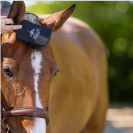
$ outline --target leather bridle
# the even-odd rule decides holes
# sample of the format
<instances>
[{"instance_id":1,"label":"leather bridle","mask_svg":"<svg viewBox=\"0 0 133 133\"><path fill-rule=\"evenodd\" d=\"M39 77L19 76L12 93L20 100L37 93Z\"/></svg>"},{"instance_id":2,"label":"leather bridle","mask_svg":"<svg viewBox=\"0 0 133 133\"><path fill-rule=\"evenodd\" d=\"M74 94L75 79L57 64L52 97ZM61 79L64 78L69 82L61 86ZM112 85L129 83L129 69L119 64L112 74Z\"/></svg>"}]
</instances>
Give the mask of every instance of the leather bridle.
<instances>
[{"instance_id":1,"label":"leather bridle","mask_svg":"<svg viewBox=\"0 0 133 133\"><path fill-rule=\"evenodd\" d=\"M46 125L48 125L49 121L49 115L47 111L43 109L35 107L22 108L7 110L5 110L1 104L2 107L0 108L2 109L1 116L2 121L4 121L6 118L11 117L26 116L35 117L44 118L46 121Z\"/></svg>"},{"instance_id":2,"label":"leather bridle","mask_svg":"<svg viewBox=\"0 0 133 133\"><path fill-rule=\"evenodd\" d=\"M43 109L35 107L21 108L15 109L5 110L1 102L1 127L3 122L4 125L4 121L6 118L13 117L24 116L35 117L42 118L46 120L46 125L48 125L49 121L49 115L47 111ZM5 125L6 127L6 132L7 132L9 133L10 129L11 128Z\"/></svg>"}]
</instances>

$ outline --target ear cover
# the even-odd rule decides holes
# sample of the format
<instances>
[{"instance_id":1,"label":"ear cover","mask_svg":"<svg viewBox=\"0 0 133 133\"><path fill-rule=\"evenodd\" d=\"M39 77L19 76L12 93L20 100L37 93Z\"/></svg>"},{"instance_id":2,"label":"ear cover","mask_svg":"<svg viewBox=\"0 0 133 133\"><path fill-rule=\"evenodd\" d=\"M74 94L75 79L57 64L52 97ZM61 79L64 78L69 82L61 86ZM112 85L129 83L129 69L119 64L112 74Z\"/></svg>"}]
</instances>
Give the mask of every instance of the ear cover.
<instances>
[{"instance_id":1,"label":"ear cover","mask_svg":"<svg viewBox=\"0 0 133 133\"><path fill-rule=\"evenodd\" d=\"M23 1L13 1L13 3L12 4L8 15L7 18L11 18L14 22L15 26L16 24L20 24L25 14L25 5Z\"/></svg>"}]
</instances>

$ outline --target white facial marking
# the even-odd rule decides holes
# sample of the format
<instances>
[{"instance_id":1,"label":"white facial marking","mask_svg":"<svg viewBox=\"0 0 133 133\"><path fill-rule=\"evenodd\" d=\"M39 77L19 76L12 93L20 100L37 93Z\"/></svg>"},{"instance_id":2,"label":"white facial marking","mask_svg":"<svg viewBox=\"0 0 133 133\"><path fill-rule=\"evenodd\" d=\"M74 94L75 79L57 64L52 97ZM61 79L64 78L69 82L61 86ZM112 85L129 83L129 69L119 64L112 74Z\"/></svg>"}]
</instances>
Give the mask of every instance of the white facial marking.
<instances>
[{"instance_id":1,"label":"white facial marking","mask_svg":"<svg viewBox=\"0 0 133 133\"><path fill-rule=\"evenodd\" d=\"M40 100L38 92L38 87L39 75L41 71L40 71L42 67L41 68L42 54L40 51L34 50L33 51L31 55L31 62L32 68L33 68L35 73L34 76L34 87L36 94L36 107L41 108L43 108L41 103ZM35 118L33 130L32 128L31 133L46 133L46 123L45 119L41 118Z\"/></svg>"},{"instance_id":2,"label":"white facial marking","mask_svg":"<svg viewBox=\"0 0 133 133\"><path fill-rule=\"evenodd\" d=\"M30 133L46 133L46 123L45 119L41 118L35 118L34 126L32 130L31 129Z\"/></svg>"}]
</instances>

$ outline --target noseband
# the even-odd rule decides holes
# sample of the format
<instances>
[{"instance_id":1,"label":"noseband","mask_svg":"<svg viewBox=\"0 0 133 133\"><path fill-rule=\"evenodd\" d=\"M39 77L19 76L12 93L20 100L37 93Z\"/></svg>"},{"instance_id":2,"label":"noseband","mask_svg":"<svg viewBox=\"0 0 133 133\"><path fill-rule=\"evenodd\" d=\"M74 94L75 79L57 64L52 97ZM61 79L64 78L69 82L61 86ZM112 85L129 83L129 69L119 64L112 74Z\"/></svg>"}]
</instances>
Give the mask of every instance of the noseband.
<instances>
[{"instance_id":1,"label":"noseband","mask_svg":"<svg viewBox=\"0 0 133 133\"><path fill-rule=\"evenodd\" d=\"M2 108L1 106L2 111L1 114L2 112L1 118L3 122L6 118L11 117L26 116L34 117L43 118L46 120L46 125L48 125L49 121L49 115L47 111L43 109L35 107L22 108L7 110L6 112L5 110L1 104Z\"/></svg>"}]
</instances>

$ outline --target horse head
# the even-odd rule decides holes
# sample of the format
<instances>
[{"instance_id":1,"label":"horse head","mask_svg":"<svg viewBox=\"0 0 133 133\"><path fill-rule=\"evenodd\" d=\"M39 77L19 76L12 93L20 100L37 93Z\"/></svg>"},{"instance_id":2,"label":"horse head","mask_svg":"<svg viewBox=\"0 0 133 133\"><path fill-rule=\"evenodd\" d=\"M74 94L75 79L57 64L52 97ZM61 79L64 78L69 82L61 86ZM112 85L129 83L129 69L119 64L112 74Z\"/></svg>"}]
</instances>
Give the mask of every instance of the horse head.
<instances>
[{"instance_id":1,"label":"horse head","mask_svg":"<svg viewBox=\"0 0 133 133\"><path fill-rule=\"evenodd\" d=\"M22 108L35 107L47 110L46 109L48 104L49 94L49 90L50 84L54 76L58 70L57 62L54 59L52 49L49 43L44 47L35 47L31 43L30 45L26 42L22 41L18 39L15 32L11 32L9 33L5 33L2 35L1 48L1 83L2 99L2 103L5 109L6 110ZM27 20L38 25L45 26L51 28L53 32L59 29L70 16L75 8L75 4L65 10L49 15L44 18L40 18L34 14L25 12L25 6L24 2L20 1L15 1L17 2L13 2L9 12L8 17L14 20L14 24L21 24L22 20ZM46 124L45 119L27 116L21 116L17 117L11 117L6 119L12 133L36 133L38 132L41 133L46 131Z\"/></svg>"}]
</instances>

